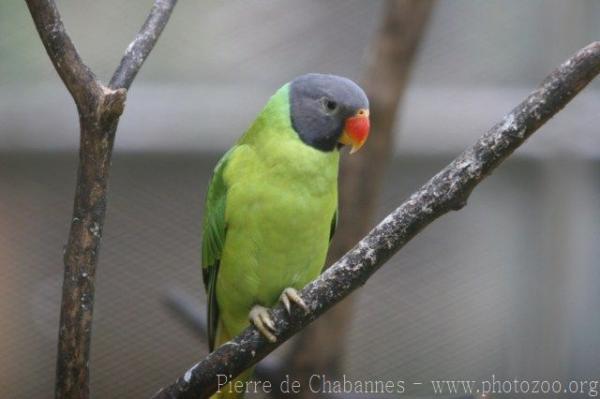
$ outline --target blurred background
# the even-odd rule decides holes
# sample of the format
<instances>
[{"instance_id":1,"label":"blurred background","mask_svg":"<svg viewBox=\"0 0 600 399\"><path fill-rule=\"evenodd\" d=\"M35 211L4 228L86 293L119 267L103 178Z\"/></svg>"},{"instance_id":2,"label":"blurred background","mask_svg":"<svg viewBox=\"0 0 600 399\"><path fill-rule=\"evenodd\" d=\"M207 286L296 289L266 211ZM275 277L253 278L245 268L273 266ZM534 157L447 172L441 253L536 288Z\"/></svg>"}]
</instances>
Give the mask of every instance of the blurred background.
<instances>
[{"instance_id":1,"label":"blurred background","mask_svg":"<svg viewBox=\"0 0 600 399\"><path fill-rule=\"evenodd\" d=\"M278 86L305 72L336 73L362 82L378 42L378 29L386 15L384 1L180 1L162 37L131 88L116 139L107 219L98 272L91 364L91 390L95 398L148 397L208 352L202 335L166 302L175 297L204 308L205 301L199 264L201 218L206 185L217 158L232 145ZM594 82L475 191L467 207L434 223L382 268L356 295L345 335L346 347L335 359L349 378L402 380L509 378L600 379L600 245L600 81ZM48 398L52 393L62 273L62 250L67 237L77 166L78 125L75 107L49 61L23 1L0 1L0 384L0 395L9 398ZM381 169L382 181L372 224L389 212L532 91L548 73L578 49L600 38L600 1L471 1L435 2L419 41L392 133L391 159ZM57 1L67 28L85 62L107 82L125 49L145 19L153 1L65 0ZM432 396L428 385L408 391L418 397ZM273 354L282 359L289 345Z\"/></svg>"}]
</instances>

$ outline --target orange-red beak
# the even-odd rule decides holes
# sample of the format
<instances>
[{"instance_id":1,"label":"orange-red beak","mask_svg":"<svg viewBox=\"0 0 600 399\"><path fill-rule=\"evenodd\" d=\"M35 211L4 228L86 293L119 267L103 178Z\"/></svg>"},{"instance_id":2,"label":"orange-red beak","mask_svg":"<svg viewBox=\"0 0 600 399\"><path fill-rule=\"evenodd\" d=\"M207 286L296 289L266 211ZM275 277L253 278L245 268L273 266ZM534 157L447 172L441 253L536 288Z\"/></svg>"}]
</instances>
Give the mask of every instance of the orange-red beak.
<instances>
[{"instance_id":1,"label":"orange-red beak","mask_svg":"<svg viewBox=\"0 0 600 399\"><path fill-rule=\"evenodd\" d=\"M369 110L365 109L360 109L355 115L346 119L344 129L339 141L342 144L351 146L350 154L357 152L364 144L368 138L370 126L369 115Z\"/></svg>"}]
</instances>

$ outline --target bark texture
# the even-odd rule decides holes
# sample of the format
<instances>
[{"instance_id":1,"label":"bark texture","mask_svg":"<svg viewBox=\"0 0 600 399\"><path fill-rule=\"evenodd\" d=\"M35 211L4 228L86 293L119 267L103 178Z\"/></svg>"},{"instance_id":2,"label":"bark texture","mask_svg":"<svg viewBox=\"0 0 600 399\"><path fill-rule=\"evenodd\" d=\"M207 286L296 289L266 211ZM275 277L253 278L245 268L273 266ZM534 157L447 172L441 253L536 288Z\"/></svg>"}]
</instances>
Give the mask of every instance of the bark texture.
<instances>
[{"instance_id":1,"label":"bark texture","mask_svg":"<svg viewBox=\"0 0 600 399\"><path fill-rule=\"evenodd\" d=\"M217 374L236 375L256 363L292 336L359 287L392 256L429 224L444 214L464 207L472 190L533 133L559 111L600 72L600 42L594 42L576 53L547 77L539 88L534 91L471 146L414 193L400 206L383 220L355 246L317 279L306 286L300 293L310 310L307 314L295 310L289 318L284 308L279 304L272 312L278 342L270 343L252 326L193 366L173 384L160 390L153 398L207 398L217 390Z\"/></svg>"},{"instance_id":2,"label":"bark texture","mask_svg":"<svg viewBox=\"0 0 600 399\"><path fill-rule=\"evenodd\" d=\"M55 393L55 398L72 398L85 399L89 397L89 358L93 313L96 269L106 210L108 181L112 151L117 125L124 108L127 90L153 47L168 20L176 0L156 0L149 16L136 38L129 46L109 86L103 85L83 62L66 31L54 0L26 0L29 9L42 42L57 72L74 99L79 114L80 130L79 162L72 220L64 257L64 274L58 346Z\"/></svg>"}]
</instances>

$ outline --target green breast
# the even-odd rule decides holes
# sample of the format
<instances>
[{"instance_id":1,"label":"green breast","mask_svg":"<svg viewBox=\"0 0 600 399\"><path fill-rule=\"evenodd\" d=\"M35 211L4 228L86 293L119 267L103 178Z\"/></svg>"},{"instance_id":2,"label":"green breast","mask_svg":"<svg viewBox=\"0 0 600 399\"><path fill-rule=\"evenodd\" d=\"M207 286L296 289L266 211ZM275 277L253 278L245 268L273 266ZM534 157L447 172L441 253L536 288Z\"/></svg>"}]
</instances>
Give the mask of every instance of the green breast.
<instances>
[{"instance_id":1,"label":"green breast","mask_svg":"<svg viewBox=\"0 0 600 399\"><path fill-rule=\"evenodd\" d=\"M248 312L253 305L273 306L284 288L291 287L299 289L318 275L324 264L328 248L331 222L337 207L337 183L339 151L323 152L306 145L300 140L289 124L289 114L282 113L275 121L257 120L260 128L253 126L240 142L224 170L224 178L228 188L225 216L227 225L227 231L217 283L217 297L223 322L233 334L246 327ZM279 102L288 101L284 95L270 100L271 112L286 109Z\"/></svg>"}]
</instances>

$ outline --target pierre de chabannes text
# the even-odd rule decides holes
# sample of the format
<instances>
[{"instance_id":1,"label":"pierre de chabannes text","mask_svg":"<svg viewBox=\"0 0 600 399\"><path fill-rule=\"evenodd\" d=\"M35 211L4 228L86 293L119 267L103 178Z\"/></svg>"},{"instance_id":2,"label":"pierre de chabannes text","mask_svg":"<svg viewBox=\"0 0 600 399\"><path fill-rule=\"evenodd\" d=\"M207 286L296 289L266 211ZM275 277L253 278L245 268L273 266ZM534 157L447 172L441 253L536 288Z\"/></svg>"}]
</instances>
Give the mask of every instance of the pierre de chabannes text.
<instances>
[{"instance_id":1,"label":"pierre de chabannes text","mask_svg":"<svg viewBox=\"0 0 600 399\"><path fill-rule=\"evenodd\" d=\"M573 380L563 382L557 379L553 380L529 380L513 378L502 379L493 374L488 379L476 381L472 380L431 380L426 383L422 382L408 382L404 380L358 379L351 379L345 374L338 378L331 378L324 374L313 374L305 384L287 374L281 382L275 384L268 380L236 381L230 384L232 380L231 375L218 374L218 391L232 393L270 393L276 390L284 394L297 394L307 389L314 393L337 394L404 394L410 386L416 389L430 389L432 393L437 395L458 394L540 394L544 395L551 394L559 395L564 394L571 394L589 397L597 397L599 393L600 378Z\"/></svg>"}]
</instances>

